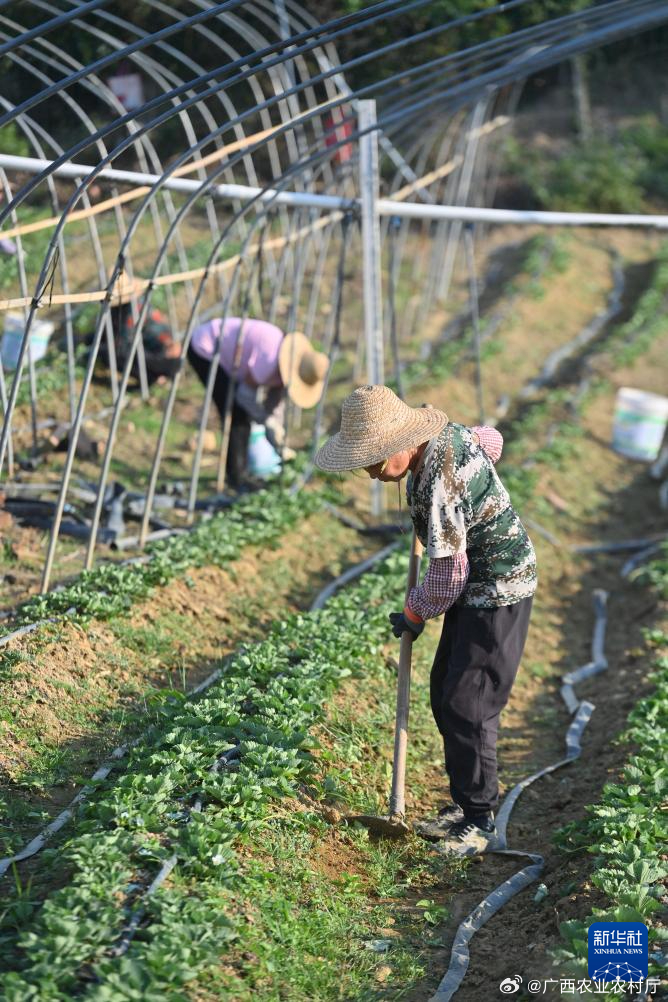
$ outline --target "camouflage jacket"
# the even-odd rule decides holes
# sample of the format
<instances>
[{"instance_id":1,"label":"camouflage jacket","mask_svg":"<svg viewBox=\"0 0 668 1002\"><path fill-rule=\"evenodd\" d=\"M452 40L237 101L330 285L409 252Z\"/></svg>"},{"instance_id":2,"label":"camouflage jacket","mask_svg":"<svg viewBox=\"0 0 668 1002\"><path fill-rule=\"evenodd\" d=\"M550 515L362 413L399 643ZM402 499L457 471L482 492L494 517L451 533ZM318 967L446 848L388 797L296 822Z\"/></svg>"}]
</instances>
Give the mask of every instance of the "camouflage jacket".
<instances>
[{"instance_id":1,"label":"camouflage jacket","mask_svg":"<svg viewBox=\"0 0 668 1002\"><path fill-rule=\"evenodd\" d=\"M535 553L527 532L511 504L509 495L497 475L493 464L468 428L450 422L443 431L428 444L420 468L409 479L407 495L416 532L430 558L439 558L466 552L470 567L467 585L458 602L463 605L490 608L514 604L534 594L537 585Z\"/></svg>"}]
</instances>

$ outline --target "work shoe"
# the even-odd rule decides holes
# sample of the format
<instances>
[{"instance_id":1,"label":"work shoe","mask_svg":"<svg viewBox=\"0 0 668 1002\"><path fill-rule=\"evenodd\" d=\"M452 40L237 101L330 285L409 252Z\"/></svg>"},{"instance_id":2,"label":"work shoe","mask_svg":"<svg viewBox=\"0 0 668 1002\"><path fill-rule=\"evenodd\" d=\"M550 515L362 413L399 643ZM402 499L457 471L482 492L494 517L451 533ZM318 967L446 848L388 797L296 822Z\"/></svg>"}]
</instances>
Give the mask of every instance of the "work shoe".
<instances>
[{"instance_id":1,"label":"work shoe","mask_svg":"<svg viewBox=\"0 0 668 1002\"><path fill-rule=\"evenodd\" d=\"M482 854L500 847L500 842L493 817L488 817L475 822L474 820L465 818L452 824L446 833L438 848L439 851L468 857Z\"/></svg>"},{"instance_id":2,"label":"work shoe","mask_svg":"<svg viewBox=\"0 0 668 1002\"><path fill-rule=\"evenodd\" d=\"M414 826L416 833L426 838L433 840L441 840L448 836L450 827L453 823L461 821L464 817L462 808L458 805L454 803L450 803L439 810L437 817L418 822Z\"/></svg>"}]
</instances>

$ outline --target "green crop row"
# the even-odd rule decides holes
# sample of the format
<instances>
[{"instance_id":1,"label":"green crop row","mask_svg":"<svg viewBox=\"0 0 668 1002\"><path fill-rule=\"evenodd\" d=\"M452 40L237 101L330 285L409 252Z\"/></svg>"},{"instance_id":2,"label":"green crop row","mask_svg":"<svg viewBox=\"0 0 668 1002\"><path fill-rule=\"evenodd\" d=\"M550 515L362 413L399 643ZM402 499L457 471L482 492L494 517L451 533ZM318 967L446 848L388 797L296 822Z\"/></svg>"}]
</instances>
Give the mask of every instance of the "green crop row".
<instances>
[{"instance_id":1,"label":"green crop row","mask_svg":"<svg viewBox=\"0 0 668 1002\"><path fill-rule=\"evenodd\" d=\"M54 616L64 616L76 620L89 618L108 619L128 612L137 601L147 596L153 588L164 585L190 568L207 565L224 566L238 558L244 547L257 543L265 547L276 547L286 529L319 509L323 496L322 492L312 491L292 495L279 484L241 499L231 508L197 524L192 531L151 544L147 549L152 559L143 564L104 563L89 571L82 572L73 583L57 591L35 596L21 606L16 619L18 625L30 624Z\"/></svg>"},{"instance_id":2,"label":"green crop row","mask_svg":"<svg viewBox=\"0 0 668 1002\"><path fill-rule=\"evenodd\" d=\"M95 1000L184 998L180 988L207 967L212 967L254 921L244 902L272 901L273 875L270 866L245 862L236 850L252 837L267 835L272 846L301 828L303 838L321 822L314 814L281 812L278 801L293 796L314 771L312 725L323 717L328 697L343 677L379 670L379 648L387 636L387 612L400 598L405 558L391 557L353 589L334 597L321 612L290 617L274 625L266 641L234 656L223 668L222 678L196 701L174 691L159 693L149 707L145 742L131 752L124 775L103 783L77 819L75 832L61 847L43 851L43 865L68 884L50 895L41 907L31 901L30 890L18 883L0 923L0 952L9 971L3 978L2 998L10 1002L62 1000L73 996ZM140 906L147 916L124 956L111 956L129 917ZM172 854L179 861L167 884L146 900L140 894ZM344 899L319 911L319 950L327 951L328 922L340 921ZM223 750L237 743L240 754L237 770L209 771ZM197 792L204 796L201 811L192 807Z\"/></svg>"},{"instance_id":3,"label":"green crop row","mask_svg":"<svg viewBox=\"0 0 668 1002\"><path fill-rule=\"evenodd\" d=\"M619 365L628 365L645 352L656 337L665 332L668 326L667 308L668 286L668 242L658 250L654 273L649 286L640 298L630 319L618 327L613 334L611 341L615 363Z\"/></svg>"},{"instance_id":4,"label":"green crop row","mask_svg":"<svg viewBox=\"0 0 668 1002\"><path fill-rule=\"evenodd\" d=\"M127 699L141 699L154 666L164 683L175 671L186 689L186 649L189 667L196 667L201 637L194 645L181 617L173 612L134 624L126 618L163 585L176 578L193 587L192 568L213 564L233 571L234 561L245 553L248 545L259 544L265 553L321 504L323 489L305 492L299 500L274 486L254 497L243 498L236 507L202 522L191 532L154 544L145 564L108 563L77 577L64 590L33 598L18 612L19 623L38 625L26 637L0 648L0 732L23 749L18 757L6 758L2 765L11 769L12 792L0 793L0 844L7 835L13 848L22 835L19 819L35 824L41 812L32 810L19 788L45 788L72 778L102 753L119 727L118 742L133 734L126 730ZM111 630L119 645L101 652L95 665L82 674L74 663L68 678L50 680L50 661L70 633L62 632L69 621L85 632L89 619L113 620ZM47 737L40 726L44 696L36 679L43 670L48 686L58 694L58 713L62 731ZM66 731L73 728L79 737L74 744L63 739ZM122 669L128 664L136 666L131 681ZM99 688L98 671L112 674ZM230 595L232 607L238 601Z\"/></svg>"},{"instance_id":5,"label":"green crop row","mask_svg":"<svg viewBox=\"0 0 668 1002\"><path fill-rule=\"evenodd\" d=\"M665 944L668 940L664 906L668 868L665 863L665 848L668 843L668 814L665 809L668 798L668 636L660 630L646 630L645 637L647 658L652 660L653 693L640 700L629 716L629 725L618 741L635 749L617 782L605 785L600 803L588 808L589 820L570 823L557 833L556 841L566 852L589 852L595 856L595 868L590 881L608 898L609 906L595 909L583 920L563 922L559 928L566 945L554 952L554 961L568 974L587 974L587 928L594 921L642 922L648 926L650 951L649 976L659 977L666 973ZM666 552L663 556L638 575L640 579L666 588Z\"/></svg>"}]
</instances>

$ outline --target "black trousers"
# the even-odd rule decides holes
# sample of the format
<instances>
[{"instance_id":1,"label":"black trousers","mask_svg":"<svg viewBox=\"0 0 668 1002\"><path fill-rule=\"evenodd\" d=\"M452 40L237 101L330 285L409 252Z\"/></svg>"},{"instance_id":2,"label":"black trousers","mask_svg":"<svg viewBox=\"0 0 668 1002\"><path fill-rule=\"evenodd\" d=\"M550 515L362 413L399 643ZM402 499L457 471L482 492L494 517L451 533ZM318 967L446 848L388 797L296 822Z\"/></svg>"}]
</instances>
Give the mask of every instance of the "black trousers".
<instances>
[{"instance_id":1,"label":"black trousers","mask_svg":"<svg viewBox=\"0 0 668 1002\"><path fill-rule=\"evenodd\" d=\"M444 741L446 770L449 778L452 800L461 806L467 818L483 815L496 810L499 793L498 788L496 747L500 714L507 701L518 670L527 634L533 598L527 598L514 605L486 609L456 605L446 612L443 630L432 668L430 684L432 713Z\"/></svg>"},{"instance_id":2,"label":"black trousers","mask_svg":"<svg viewBox=\"0 0 668 1002\"><path fill-rule=\"evenodd\" d=\"M248 454L251 426L251 419L245 410L234 401L232 411L230 437L226 467L227 483L234 488L239 486L247 470ZM229 383L229 376L219 364L215 377L213 389L213 401L223 423L225 411L225 405ZM204 386L207 385L211 362L199 356L189 345L187 355L188 359Z\"/></svg>"}]
</instances>

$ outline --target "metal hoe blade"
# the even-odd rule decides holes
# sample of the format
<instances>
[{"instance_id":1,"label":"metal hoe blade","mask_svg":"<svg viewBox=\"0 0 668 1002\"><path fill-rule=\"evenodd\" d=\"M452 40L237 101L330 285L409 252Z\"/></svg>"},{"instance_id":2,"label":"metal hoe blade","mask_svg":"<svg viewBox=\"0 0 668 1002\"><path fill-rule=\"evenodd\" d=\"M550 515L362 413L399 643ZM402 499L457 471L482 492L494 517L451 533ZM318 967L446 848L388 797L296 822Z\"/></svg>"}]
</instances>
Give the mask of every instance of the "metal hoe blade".
<instances>
[{"instance_id":1,"label":"metal hoe blade","mask_svg":"<svg viewBox=\"0 0 668 1002\"><path fill-rule=\"evenodd\" d=\"M393 837L404 837L412 831L402 815L387 815L383 816L365 815L356 815L347 818L348 823L359 823L365 827L374 834Z\"/></svg>"}]
</instances>

